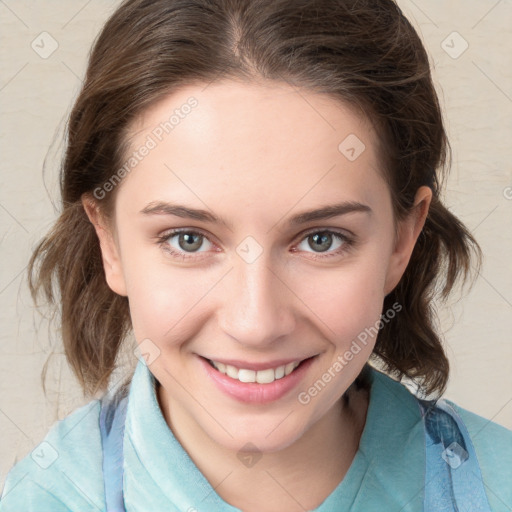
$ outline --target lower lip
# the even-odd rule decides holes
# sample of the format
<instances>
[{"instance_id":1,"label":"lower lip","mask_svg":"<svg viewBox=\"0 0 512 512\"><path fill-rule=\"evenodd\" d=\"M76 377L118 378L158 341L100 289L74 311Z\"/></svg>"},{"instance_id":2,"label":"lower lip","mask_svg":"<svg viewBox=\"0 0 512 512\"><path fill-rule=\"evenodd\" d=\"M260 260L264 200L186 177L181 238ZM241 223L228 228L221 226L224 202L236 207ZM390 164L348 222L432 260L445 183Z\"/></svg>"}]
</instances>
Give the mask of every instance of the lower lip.
<instances>
[{"instance_id":1,"label":"lower lip","mask_svg":"<svg viewBox=\"0 0 512 512\"><path fill-rule=\"evenodd\" d=\"M242 402L263 404L278 400L291 391L302 379L316 356L308 359L302 363L290 374L280 379L275 380L271 383L266 384L252 383L244 383L231 378L212 367L208 361L202 357L198 357L208 375L219 389L226 394Z\"/></svg>"}]
</instances>

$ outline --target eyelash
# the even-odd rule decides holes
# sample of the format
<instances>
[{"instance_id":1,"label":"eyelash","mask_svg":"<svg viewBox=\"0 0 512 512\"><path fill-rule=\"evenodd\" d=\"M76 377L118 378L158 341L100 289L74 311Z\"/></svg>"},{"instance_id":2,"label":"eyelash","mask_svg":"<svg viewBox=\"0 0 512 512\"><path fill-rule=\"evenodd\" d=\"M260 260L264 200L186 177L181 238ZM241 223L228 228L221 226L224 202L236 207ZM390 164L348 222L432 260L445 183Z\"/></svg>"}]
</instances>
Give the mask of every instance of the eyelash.
<instances>
[{"instance_id":1,"label":"eyelash","mask_svg":"<svg viewBox=\"0 0 512 512\"><path fill-rule=\"evenodd\" d=\"M340 239L344 244L338 249L323 256L318 253L311 253L314 260L323 260L332 257L338 256L347 251L355 245L355 239L352 238L341 232L328 229L316 229L305 232L299 242L299 243L311 236L315 234L331 234ZM157 244L172 256L186 260L193 258L198 258L193 253L179 252L169 247L168 240L173 237L182 233L197 235L199 235L206 239L211 243L213 243L207 236L200 231L183 228L182 228L169 231L157 237Z\"/></svg>"}]
</instances>

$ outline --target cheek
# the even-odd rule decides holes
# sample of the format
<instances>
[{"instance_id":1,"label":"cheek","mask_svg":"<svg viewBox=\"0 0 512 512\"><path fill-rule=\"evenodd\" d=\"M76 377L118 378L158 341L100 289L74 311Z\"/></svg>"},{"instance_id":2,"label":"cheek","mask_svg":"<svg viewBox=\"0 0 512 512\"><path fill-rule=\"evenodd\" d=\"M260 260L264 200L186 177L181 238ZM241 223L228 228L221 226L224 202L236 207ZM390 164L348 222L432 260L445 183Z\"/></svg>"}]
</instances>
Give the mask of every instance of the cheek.
<instances>
[{"instance_id":1,"label":"cheek","mask_svg":"<svg viewBox=\"0 0 512 512\"><path fill-rule=\"evenodd\" d=\"M340 265L339 270L331 269L320 272L316 270L301 276L300 285L296 288L297 294L316 318L315 322L322 330L326 338L344 346L357 336L362 331L378 322L382 309L384 297L383 289L385 278L385 271L383 259L375 256L357 259L346 265Z\"/></svg>"},{"instance_id":2,"label":"cheek","mask_svg":"<svg viewBox=\"0 0 512 512\"><path fill-rule=\"evenodd\" d=\"M205 297L214 284L203 275L193 268L176 268L166 261L164 252L157 248L141 247L140 243L132 243L128 237L124 242L123 251L123 271L125 279L134 334L138 341L148 338L159 344L173 345L175 340L190 338L199 323L202 310L201 299Z\"/></svg>"},{"instance_id":3,"label":"cheek","mask_svg":"<svg viewBox=\"0 0 512 512\"><path fill-rule=\"evenodd\" d=\"M150 338L158 344L173 345L178 343L182 340L191 338L204 320L203 316L204 310L201 300L208 292L212 285L205 279L195 279L182 272L159 272L159 267L155 265L151 268L144 269L137 273L137 278L131 280L131 285L128 291L130 310L134 332L136 339Z\"/></svg>"}]
</instances>

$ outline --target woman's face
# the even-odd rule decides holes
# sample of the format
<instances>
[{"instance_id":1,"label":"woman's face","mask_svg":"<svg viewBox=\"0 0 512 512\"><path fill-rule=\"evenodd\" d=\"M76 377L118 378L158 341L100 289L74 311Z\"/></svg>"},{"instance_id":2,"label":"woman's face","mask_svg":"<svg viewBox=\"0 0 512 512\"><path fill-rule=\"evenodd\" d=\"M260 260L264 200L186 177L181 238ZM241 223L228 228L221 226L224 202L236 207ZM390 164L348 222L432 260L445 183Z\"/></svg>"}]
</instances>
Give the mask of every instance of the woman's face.
<instances>
[{"instance_id":1,"label":"woman's face","mask_svg":"<svg viewBox=\"0 0 512 512\"><path fill-rule=\"evenodd\" d=\"M162 386L161 397L168 405L173 423L205 434L219 444L236 451L249 442L262 451L274 451L290 445L327 414L359 373L371 353L385 295L394 288L405 268L417 234L412 228L396 240L389 191L383 179L376 150L377 135L363 119L335 100L283 84L251 85L228 81L180 89L148 110L132 125L124 179L116 192L114 242L110 243L104 231L99 231L108 283L115 292L128 296L134 333L149 367ZM96 194L115 186L115 179Z\"/></svg>"}]
</instances>

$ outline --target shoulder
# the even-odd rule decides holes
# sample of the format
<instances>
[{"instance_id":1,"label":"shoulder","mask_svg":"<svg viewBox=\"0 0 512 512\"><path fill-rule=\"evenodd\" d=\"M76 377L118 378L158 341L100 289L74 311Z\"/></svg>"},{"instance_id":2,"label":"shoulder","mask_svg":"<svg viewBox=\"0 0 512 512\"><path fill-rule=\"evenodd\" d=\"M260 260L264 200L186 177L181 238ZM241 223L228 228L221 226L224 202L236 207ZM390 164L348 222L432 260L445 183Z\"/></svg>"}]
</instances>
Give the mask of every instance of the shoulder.
<instances>
[{"instance_id":1,"label":"shoulder","mask_svg":"<svg viewBox=\"0 0 512 512\"><path fill-rule=\"evenodd\" d=\"M88 511L104 509L101 436L99 426L100 401L96 399L77 409L63 419L55 423L42 441L10 470L6 479L0 503L0 512L13 512L21 510L42 512L46 511L57 512L73 510Z\"/></svg>"},{"instance_id":2,"label":"shoulder","mask_svg":"<svg viewBox=\"0 0 512 512\"><path fill-rule=\"evenodd\" d=\"M478 459L489 500L491 504L495 503L493 510L509 510L512 504L512 431L490 420L486 419L447 400L454 408L464 422L468 431Z\"/></svg>"},{"instance_id":3,"label":"shoulder","mask_svg":"<svg viewBox=\"0 0 512 512\"><path fill-rule=\"evenodd\" d=\"M368 412L371 420L366 433L368 440L372 442L372 453L380 452L389 455L389 462L383 462L386 466L386 479L391 474L395 482L402 481L408 483L403 486L415 486L417 481L424 482L425 446L425 426L422 420L416 394L405 384L397 381L382 372L372 369L372 380L371 395L376 402ZM444 400L453 407L464 423L475 451L481 471L485 490L493 512L512 511L512 431L459 406L446 398ZM391 467L397 460L406 470ZM411 460L411 453L418 454Z\"/></svg>"}]
</instances>

